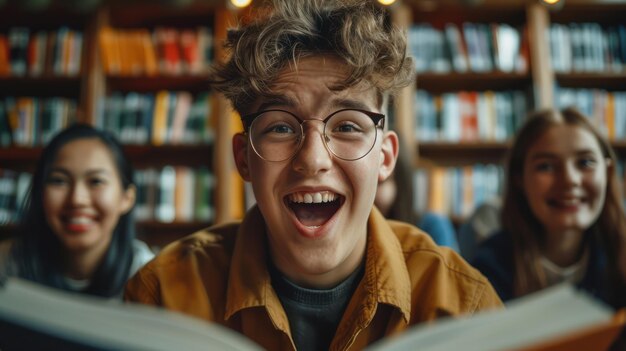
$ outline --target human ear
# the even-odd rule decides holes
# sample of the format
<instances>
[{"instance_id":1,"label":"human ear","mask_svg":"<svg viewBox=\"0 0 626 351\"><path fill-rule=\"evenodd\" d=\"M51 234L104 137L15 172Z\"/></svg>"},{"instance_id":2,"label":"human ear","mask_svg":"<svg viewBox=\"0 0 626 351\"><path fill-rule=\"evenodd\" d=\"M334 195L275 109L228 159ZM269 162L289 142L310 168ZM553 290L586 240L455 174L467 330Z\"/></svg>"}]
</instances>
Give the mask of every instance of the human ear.
<instances>
[{"instance_id":1,"label":"human ear","mask_svg":"<svg viewBox=\"0 0 626 351\"><path fill-rule=\"evenodd\" d=\"M399 141L398 136L393 130L384 132L381 149L381 155L379 167L378 181L381 182L387 179L393 172L397 160L399 149Z\"/></svg>"},{"instance_id":2,"label":"human ear","mask_svg":"<svg viewBox=\"0 0 626 351\"><path fill-rule=\"evenodd\" d=\"M232 143L233 153L237 169L241 177L246 181L250 181L250 175L247 154L248 156L248 139L244 133L238 133L233 136Z\"/></svg>"},{"instance_id":3,"label":"human ear","mask_svg":"<svg viewBox=\"0 0 626 351\"><path fill-rule=\"evenodd\" d=\"M131 210L135 203L136 199L136 189L135 185L131 184L124 192L122 199L121 208L121 213L124 214L128 213Z\"/></svg>"}]
</instances>

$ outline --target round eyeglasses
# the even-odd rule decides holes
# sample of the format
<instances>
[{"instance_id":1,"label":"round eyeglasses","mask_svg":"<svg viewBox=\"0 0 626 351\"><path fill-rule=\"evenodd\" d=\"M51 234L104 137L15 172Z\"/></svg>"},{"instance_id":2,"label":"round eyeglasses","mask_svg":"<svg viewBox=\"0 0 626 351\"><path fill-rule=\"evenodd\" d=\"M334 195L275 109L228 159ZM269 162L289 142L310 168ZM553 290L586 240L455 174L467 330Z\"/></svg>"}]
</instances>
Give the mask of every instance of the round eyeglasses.
<instances>
[{"instance_id":1,"label":"round eyeglasses","mask_svg":"<svg viewBox=\"0 0 626 351\"><path fill-rule=\"evenodd\" d=\"M323 132L323 140L326 147L333 155L343 160L352 161L362 158L368 154L375 144L377 137L377 128L384 128L384 115L369 111L357 109L342 109L334 112L323 120L303 120L292 113L284 110L274 109L262 111L241 117L251 145L258 156L267 161L278 162L292 158L299 150L303 143L305 135L303 124L316 121L324 123Z\"/></svg>"}]
</instances>

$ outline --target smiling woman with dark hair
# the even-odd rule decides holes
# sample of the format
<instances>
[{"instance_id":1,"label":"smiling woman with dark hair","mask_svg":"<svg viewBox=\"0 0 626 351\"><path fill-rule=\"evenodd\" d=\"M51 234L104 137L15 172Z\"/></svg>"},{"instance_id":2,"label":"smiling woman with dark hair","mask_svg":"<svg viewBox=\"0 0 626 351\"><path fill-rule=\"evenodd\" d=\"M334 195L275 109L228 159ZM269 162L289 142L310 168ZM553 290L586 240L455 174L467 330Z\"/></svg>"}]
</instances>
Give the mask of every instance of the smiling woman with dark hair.
<instances>
[{"instance_id":1,"label":"smiling woman with dark hair","mask_svg":"<svg viewBox=\"0 0 626 351\"><path fill-rule=\"evenodd\" d=\"M8 273L49 286L65 290L106 297L119 297L128 278L152 257L152 253L144 243L135 239L132 211L135 201L135 189L132 166L126 158L120 144L110 134L87 125L75 124L56 135L44 149L36 167L30 190L26 199L15 242L12 246L9 257L5 257Z\"/></svg>"}]
</instances>

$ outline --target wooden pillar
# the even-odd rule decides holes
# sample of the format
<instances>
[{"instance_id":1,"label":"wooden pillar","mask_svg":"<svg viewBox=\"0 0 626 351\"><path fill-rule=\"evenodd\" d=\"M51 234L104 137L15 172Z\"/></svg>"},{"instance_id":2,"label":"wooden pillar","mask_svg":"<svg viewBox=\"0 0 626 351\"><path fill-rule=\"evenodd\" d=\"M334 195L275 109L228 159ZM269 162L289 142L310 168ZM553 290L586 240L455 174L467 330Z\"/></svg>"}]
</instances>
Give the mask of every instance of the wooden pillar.
<instances>
[{"instance_id":1,"label":"wooden pillar","mask_svg":"<svg viewBox=\"0 0 626 351\"><path fill-rule=\"evenodd\" d=\"M549 16L547 8L537 2L531 2L527 8L527 18L529 39L530 59L534 87L535 103L535 108L540 109L553 107L554 103L554 86L555 78L551 63L549 46L547 38L549 25Z\"/></svg>"},{"instance_id":2,"label":"wooden pillar","mask_svg":"<svg viewBox=\"0 0 626 351\"><path fill-rule=\"evenodd\" d=\"M397 93L394 105L396 116L396 122L395 129L401 139L402 145L407 148L401 151L410 153L410 159L416 162L418 155L418 142L415 133L415 116L414 105L416 86L414 81L412 84L402 89ZM391 8L392 22L406 32L411 25L413 20L410 6L402 3Z\"/></svg>"},{"instance_id":3,"label":"wooden pillar","mask_svg":"<svg viewBox=\"0 0 626 351\"><path fill-rule=\"evenodd\" d=\"M217 119L213 169L217 180L215 190L215 223L221 223L241 218L244 212L243 183L236 169L232 152L232 136L241 129L238 115L233 110L229 101L221 94L215 94L216 106L213 110ZM227 29L235 25L237 20L237 14L225 8L217 9L214 37L215 59L224 62L228 57L223 47L223 43L226 38Z\"/></svg>"}]
</instances>

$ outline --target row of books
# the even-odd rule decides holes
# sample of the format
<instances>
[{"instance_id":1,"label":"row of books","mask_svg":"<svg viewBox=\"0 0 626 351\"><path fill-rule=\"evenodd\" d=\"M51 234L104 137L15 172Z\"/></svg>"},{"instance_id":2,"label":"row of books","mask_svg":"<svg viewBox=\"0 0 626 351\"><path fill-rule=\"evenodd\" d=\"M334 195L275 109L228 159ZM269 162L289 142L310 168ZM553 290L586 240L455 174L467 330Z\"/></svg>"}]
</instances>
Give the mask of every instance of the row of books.
<instances>
[{"instance_id":1,"label":"row of books","mask_svg":"<svg viewBox=\"0 0 626 351\"><path fill-rule=\"evenodd\" d=\"M13 146L30 147L44 145L58 132L76 120L76 102L70 99L62 98L6 97L0 100L0 147L8 147Z\"/></svg>"},{"instance_id":2,"label":"row of books","mask_svg":"<svg viewBox=\"0 0 626 351\"><path fill-rule=\"evenodd\" d=\"M626 70L626 26L622 24L603 28L597 23L575 23L563 24L555 23L550 26L548 35L551 54L551 62L555 72L622 72Z\"/></svg>"},{"instance_id":3,"label":"row of books","mask_svg":"<svg viewBox=\"0 0 626 351\"><path fill-rule=\"evenodd\" d=\"M83 42L83 33L63 26L56 31L37 31L32 33L28 27L11 27L6 34L0 32L0 76L39 76L43 75L76 76L80 73Z\"/></svg>"},{"instance_id":4,"label":"row of books","mask_svg":"<svg viewBox=\"0 0 626 351\"><path fill-rule=\"evenodd\" d=\"M417 168L414 173L414 208L420 213L428 211L451 216L467 217L475 208L486 200L496 196L500 193L503 176L503 169L500 165L492 164L475 164L470 166L456 167L447 167L435 166L424 168Z\"/></svg>"},{"instance_id":5,"label":"row of books","mask_svg":"<svg viewBox=\"0 0 626 351\"><path fill-rule=\"evenodd\" d=\"M16 222L18 218L18 210L22 205L22 203L31 181L32 175L26 172L19 172L12 170L0 168L0 225L3 225Z\"/></svg>"},{"instance_id":6,"label":"row of books","mask_svg":"<svg viewBox=\"0 0 626 351\"><path fill-rule=\"evenodd\" d=\"M131 29L118 29L107 27L101 29L98 36L104 70L106 74L127 76L132 75L145 75L152 76L160 74L171 75L179 75L183 74L198 75L205 73L212 60L213 52L213 35L210 28L202 26L203 27L180 29L169 27L157 27L151 33L147 28Z\"/></svg>"},{"instance_id":7,"label":"row of books","mask_svg":"<svg viewBox=\"0 0 626 351\"><path fill-rule=\"evenodd\" d=\"M525 73L528 69L528 46L526 30L513 27L509 24L464 22L460 26L454 23L446 23L444 28L436 28L428 23L415 24L409 28L407 36L410 53L414 59L417 72L435 72L439 73L456 72L487 72L496 71Z\"/></svg>"},{"instance_id":8,"label":"row of books","mask_svg":"<svg viewBox=\"0 0 626 351\"><path fill-rule=\"evenodd\" d=\"M161 169L150 168L136 171L135 180L137 187L137 196L135 208L135 216L138 221L180 222L210 222L214 219L213 196L213 190L215 186L215 178L212 172L206 167L194 168L183 166L166 166ZM13 170L0 168L0 225L15 223L18 219L18 215L32 178L32 174L25 172L18 172Z\"/></svg>"},{"instance_id":9,"label":"row of books","mask_svg":"<svg viewBox=\"0 0 626 351\"><path fill-rule=\"evenodd\" d=\"M525 93L521 91L505 91L499 92L487 91L483 92L471 91L463 91L455 93L446 93L439 95L433 95L423 90L417 90L415 99L416 125L415 137L420 141L504 141L510 138L522 123L527 112L528 104Z\"/></svg>"},{"instance_id":10,"label":"row of books","mask_svg":"<svg viewBox=\"0 0 626 351\"><path fill-rule=\"evenodd\" d=\"M211 117L211 96L207 93L200 93L194 97L191 93L184 91L160 91L155 94L148 93L144 94L133 92L125 94L115 92L99 103L99 109L95 121L97 127L110 131L116 135L123 144L151 144L157 146L168 144L192 144L211 143L214 138L214 130Z\"/></svg>"},{"instance_id":11,"label":"row of books","mask_svg":"<svg viewBox=\"0 0 626 351\"><path fill-rule=\"evenodd\" d=\"M135 177L138 191L135 211L136 219L140 221L150 221L154 220L165 223L174 222L211 222L214 217L214 212L212 196L215 185L215 178L212 172L206 167L194 168L183 166L166 166L160 169L151 168L137 171Z\"/></svg>"},{"instance_id":12,"label":"row of books","mask_svg":"<svg viewBox=\"0 0 626 351\"><path fill-rule=\"evenodd\" d=\"M561 88L556 90L555 99L555 105L562 108L571 106L575 107L594 121L594 123L609 140L626 140L626 91L617 91L611 92L599 89L567 89Z\"/></svg>"}]
</instances>

